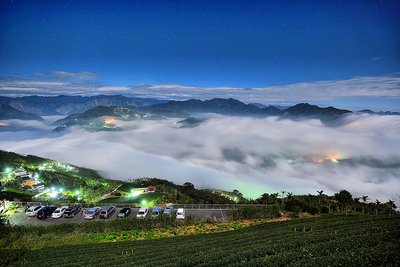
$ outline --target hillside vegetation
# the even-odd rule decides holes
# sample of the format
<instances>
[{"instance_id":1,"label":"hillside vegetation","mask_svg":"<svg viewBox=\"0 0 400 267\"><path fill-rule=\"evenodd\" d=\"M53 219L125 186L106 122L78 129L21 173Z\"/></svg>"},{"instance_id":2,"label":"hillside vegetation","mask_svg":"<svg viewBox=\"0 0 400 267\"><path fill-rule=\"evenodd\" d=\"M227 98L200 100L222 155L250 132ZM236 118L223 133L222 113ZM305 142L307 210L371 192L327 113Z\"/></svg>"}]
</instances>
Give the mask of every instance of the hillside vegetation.
<instances>
[{"instance_id":1,"label":"hillside vegetation","mask_svg":"<svg viewBox=\"0 0 400 267\"><path fill-rule=\"evenodd\" d=\"M60 266L206 266L397 266L400 262L400 216L396 215L373 216L361 215L341 216L329 216L311 217L259 224L237 230L206 234L198 234L158 239L154 240L152 235L148 240L127 241L56 247L57 249L50 247L35 250L23 249L4 249L0 251L0 264L4 266L52 266L56 264Z\"/></svg>"}]
</instances>

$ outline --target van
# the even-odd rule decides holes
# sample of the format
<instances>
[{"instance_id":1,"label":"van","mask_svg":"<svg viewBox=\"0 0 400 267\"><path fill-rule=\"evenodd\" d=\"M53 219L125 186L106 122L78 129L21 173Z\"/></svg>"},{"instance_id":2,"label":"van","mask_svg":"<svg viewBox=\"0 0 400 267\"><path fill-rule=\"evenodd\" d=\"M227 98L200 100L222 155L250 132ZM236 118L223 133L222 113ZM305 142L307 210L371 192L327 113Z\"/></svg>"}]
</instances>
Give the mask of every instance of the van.
<instances>
[{"instance_id":1,"label":"van","mask_svg":"<svg viewBox=\"0 0 400 267\"><path fill-rule=\"evenodd\" d=\"M106 219L110 217L111 215L115 210L115 206L107 206L103 208L100 213L100 218L102 218Z\"/></svg>"},{"instance_id":2,"label":"van","mask_svg":"<svg viewBox=\"0 0 400 267\"><path fill-rule=\"evenodd\" d=\"M51 215L57 208L58 207L53 206L47 206L49 207L44 207L38 211L36 216L37 216L38 219L44 219Z\"/></svg>"}]
</instances>

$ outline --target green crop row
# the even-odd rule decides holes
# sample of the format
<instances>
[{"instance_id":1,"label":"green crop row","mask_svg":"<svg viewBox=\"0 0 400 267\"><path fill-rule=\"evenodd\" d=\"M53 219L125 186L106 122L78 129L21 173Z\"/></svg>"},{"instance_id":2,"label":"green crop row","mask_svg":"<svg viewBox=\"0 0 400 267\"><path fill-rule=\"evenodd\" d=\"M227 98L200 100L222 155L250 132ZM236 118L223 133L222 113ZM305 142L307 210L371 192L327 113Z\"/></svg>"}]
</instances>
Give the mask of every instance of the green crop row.
<instances>
[{"instance_id":1,"label":"green crop row","mask_svg":"<svg viewBox=\"0 0 400 267\"><path fill-rule=\"evenodd\" d=\"M322 216L266 223L236 230L212 234L201 234L158 239L139 240L57 247L56 249L50 247L36 250L0 250L0 266L7 266L151 266L323 266L397 266L400 262L400 216ZM147 232L148 236L157 234L155 230ZM115 230L115 235L123 235L123 231Z\"/></svg>"}]
</instances>

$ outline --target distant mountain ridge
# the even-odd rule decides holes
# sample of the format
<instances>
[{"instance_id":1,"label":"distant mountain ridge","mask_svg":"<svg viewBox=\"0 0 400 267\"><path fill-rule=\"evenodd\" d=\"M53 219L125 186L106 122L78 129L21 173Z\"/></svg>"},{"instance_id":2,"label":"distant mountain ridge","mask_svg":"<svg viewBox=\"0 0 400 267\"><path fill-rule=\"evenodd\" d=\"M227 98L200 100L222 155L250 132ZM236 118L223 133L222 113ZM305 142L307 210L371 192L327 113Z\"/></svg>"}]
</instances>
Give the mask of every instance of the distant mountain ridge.
<instances>
[{"instance_id":1,"label":"distant mountain ridge","mask_svg":"<svg viewBox=\"0 0 400 267\"><path fill-rule=\"evenodd\" d=\"M73 114L63 119L57 121L52 124L54 126L59 126L53 130L57 132L72 126L79 125L86 125L90 129L98 131L99 130L122 130L116 126L110 122L105 122L102 120L95 120L97 119L106 116L106 117L123 119L124 120L130 120L135 119L138 113L128 108L119 107L113 106L105 106L99 105L83 113L79 113Z\"/></svg>"},{"instance_id":2,"label":"distant mountain ridge","mask_svg":"<svg viewBox=\"0 0 400 267\"><path fill-rule=\"evenodd\" d=\"M165 103L156 104L149 107L147 109L152 112L169 111L169 112L194 114L203 113L215 113L224 115L247 116L277 116L289 118L301 118L299 117L315 118L323 120L334 120L347 113L351 113L351 111L339 109L333 107L321 108L315 105L311 105L307 103L301 103L283 110L281 110L273 106L271 106L260 108L251 104L246 104L238 100L232 99L226 99L214 98L216 99L202 101L193 99L184 101L172 101Z\"/></svg>"},{"instance_id":3,"label":"distant mountain ridge","mask_svg":"<svg viewBox=\"0 0 400 267\"><path fill-rule=\"evenodd\" d=\"M13 119L28 120L34 120L43 121L45 120L41 117L34 114L24 112L16 109L8 105L4 104L0 104L0 119L3 120Z\"/></svg>"},{"instance_id":4,"label":"distant mountain ridge","mask_svg":"<svg viewBox=\"0 0 400 267\"><path fill-rule=\"evenodd\" d=\"M167 110L171 111L180 112L185 112L190 114L205 113L215 113L225 115L232 115L241 116L252 115L250 116L259 115L273 115L278 113L281 110L272 106L261 108L251 104L246 104L238 100L230 98L228 99L215 98L210 100L204 100L206 101L192 99L183 101L177 101L173 100L166 103L155 104L147 108L151 111Z\"/></svg>"},{"instance_id":5,"label":"distant mountain ridge","mask_svg":"<svg viewBox=\"0 0 400 267\"><path fill-rule=\"evenodd\" d=\"M358 111L360 113L372 114L383 115L400 115L400 112L393 112L389 111L383 112L384 111L375 112L369 109L366 109Z\"/></svg>"},{"instance_id":6,"label":"distant mountain ridge","mask_svg":"<svg viewBox=\"0 0 400 267\"><path fill-rule=\"evenodd\" d=\"M35 114L39 116L58 115L68 115L76 113L82 113L90 109L100 105L105 106L118 106L122 107L125 106L144 107L165 101L153 99L134 99L119 95L114 95L110 96L102 95L86 97L78 96L66 96L62 95L60 96L27 96L14 98L4 97L0 96L0 103L8 105L23 112Z\"/></svg>"}]
</instances>

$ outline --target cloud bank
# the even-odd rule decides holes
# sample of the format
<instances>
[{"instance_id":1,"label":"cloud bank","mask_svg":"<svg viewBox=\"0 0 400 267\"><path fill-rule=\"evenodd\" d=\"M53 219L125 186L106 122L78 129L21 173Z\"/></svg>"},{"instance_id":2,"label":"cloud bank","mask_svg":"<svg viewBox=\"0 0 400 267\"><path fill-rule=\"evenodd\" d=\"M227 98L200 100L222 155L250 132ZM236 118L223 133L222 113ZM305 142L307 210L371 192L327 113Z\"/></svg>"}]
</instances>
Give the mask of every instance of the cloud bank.
<instances>
[{"instance_id":1,"label":"cloud bank","mask_svg":"<svg viewBox=\"0 0 400 267\"><path fill-rule=\"evenodd\" d=\"M257 198L264 192L271 193L284 190L298 194L316 194L317 189L332 194L343 189L349 190L354 197L367 195L373 200L385 201L398 198L400 182L400 116L349 115L343 118L334 125L328 126L317 120L306 120L302 121L282 120L275 117L261 118L228 117L212 114L205 114L202 123L193 128L175 128L174 123L179 119L169 119L165 121L145 121L117 122L126 131L120 132L99 132L91 133L79 128L73 128L69 131L61 134L49 133L47 127L40 130L12 132L0 132L0 148L24 154L32 154L99 170L106 173L108 178L124 180L129 178L148 177L156 177L169 180L181 184L187 181L192 182L197 188L222 188L228 190L239 189L246 197Z\"/></svg>"},{"instance_id":2,"label":"cloud bank","mask_svg":"<svg viewBox=\"0 0 400 267\"><path fill-rule=\"evenodd\" d=\"M0 77L0 95L13 97L27 95L60 95L64 94L88 96L102 94L121 94L128 97L153 98L168 100L177 100L198 99L203 100L215 98L234 98L246 103L256 103L278 105L290 105L302 102L310 102L329 103L336 100L350 99L354 101L358 99L393 100L400 106L400 78L397 73L391 76L373 77L358 77L346 80L307 82L284 85L273 85L264 87L254 88L216 87L209 88L198 86L194 86L170 84L152 85L147 84L126 86L114 86L104 83L99 75L86 72L71 72L50 71L42 73L36 73L29 77L21 77L14 75ZM354 105L359 110L368 106ZM381 104L382 109L386 106Z\"/></svg>"}]
</instances>

